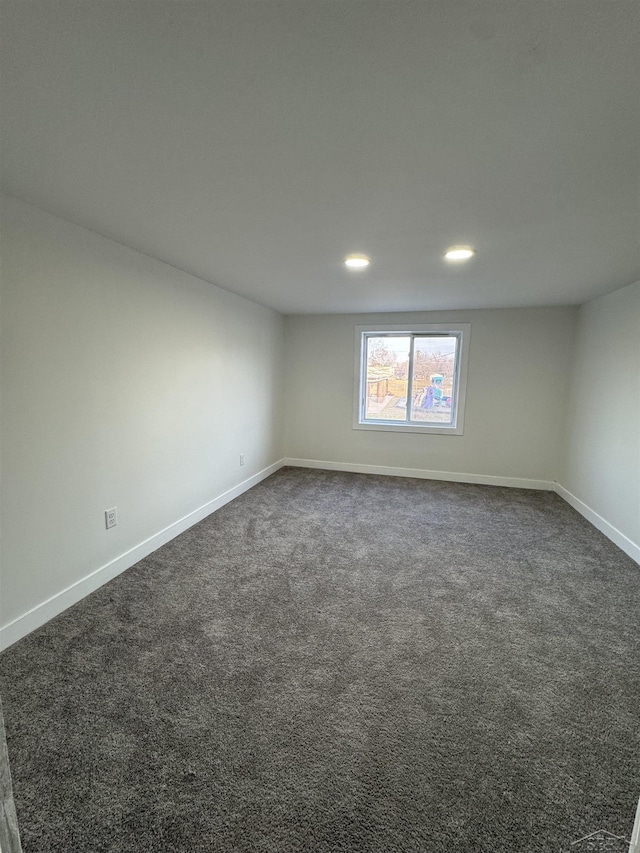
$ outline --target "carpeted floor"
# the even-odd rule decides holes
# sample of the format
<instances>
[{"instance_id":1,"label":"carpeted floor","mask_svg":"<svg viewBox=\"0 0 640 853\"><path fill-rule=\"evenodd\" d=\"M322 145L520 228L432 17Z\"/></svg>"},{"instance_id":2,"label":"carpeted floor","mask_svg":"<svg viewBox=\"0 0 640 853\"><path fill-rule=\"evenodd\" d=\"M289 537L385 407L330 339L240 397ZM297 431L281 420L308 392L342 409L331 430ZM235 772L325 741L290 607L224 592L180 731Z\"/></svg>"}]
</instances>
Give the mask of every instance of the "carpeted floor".
<instances>
[{"instance_id":1,"label":"carpeted floor","mask_svg":"<svg viewBox=\"0 0 640 853\"><path fill-rule=\"evenodd\" d=\"M17 810L25 853L158 853L332 851L519 853L565 853L573 842L599 829L629 837L640 789L640 568L552 493L284 468L0 656L0 681Z\"/></svg>"}]
</instances>

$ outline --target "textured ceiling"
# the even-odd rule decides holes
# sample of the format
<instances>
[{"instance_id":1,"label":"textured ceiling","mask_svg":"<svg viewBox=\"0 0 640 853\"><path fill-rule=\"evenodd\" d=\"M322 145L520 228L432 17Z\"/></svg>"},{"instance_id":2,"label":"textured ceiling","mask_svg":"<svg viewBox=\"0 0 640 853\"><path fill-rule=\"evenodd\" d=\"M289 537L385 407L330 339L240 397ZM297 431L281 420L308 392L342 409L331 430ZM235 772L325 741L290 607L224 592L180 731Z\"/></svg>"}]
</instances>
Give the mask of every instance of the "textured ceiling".
<instances>
[{"instance_id":1,"label":"textured ceiling","mask_svg":"<svg viewBox=\"0 0 640 853\"><path fill-rule=\"evenodd\" d=\"M384 0L216 1L5 2L1 4L2 56L2 146L4 191L221 286L288 313L574 304L640 279L640 4L634 0L482 0ZM442 260L444 249L458 243L472 243L478 254L470 264L452 267ZM366 252L374 261L367 273L348 273L340 263L347 252Z\"/></svg>"}]
</instances>

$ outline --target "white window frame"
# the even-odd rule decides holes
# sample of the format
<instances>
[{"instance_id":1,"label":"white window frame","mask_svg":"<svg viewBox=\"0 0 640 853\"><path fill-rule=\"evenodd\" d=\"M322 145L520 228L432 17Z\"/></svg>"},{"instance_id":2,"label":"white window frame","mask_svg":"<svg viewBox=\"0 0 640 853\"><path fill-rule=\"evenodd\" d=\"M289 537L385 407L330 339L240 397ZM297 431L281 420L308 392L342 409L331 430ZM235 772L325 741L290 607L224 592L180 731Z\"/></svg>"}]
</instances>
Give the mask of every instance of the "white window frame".
<instances>
[{"instance_id":1,"label":"white window frame","mask_svg":"<svg viewBox=\"0 0 640 853\"><path fill-rule=\"evenodd\" d=\"M398 432L421 433L447 435L463 435L471 324L466 323L457 324L371 325L355 327L355 378L353 429ZM367 351L366 342L368 337L376 337L431 334L457 337L459 342L454 377L454 398L452 402L452 424L442 424L389 421L365 418L366 390L366 359ZM409 370L407 404L412 399L411 370ZM408 404L407 411L411 411Z\"/></svg>"}]
</instances>

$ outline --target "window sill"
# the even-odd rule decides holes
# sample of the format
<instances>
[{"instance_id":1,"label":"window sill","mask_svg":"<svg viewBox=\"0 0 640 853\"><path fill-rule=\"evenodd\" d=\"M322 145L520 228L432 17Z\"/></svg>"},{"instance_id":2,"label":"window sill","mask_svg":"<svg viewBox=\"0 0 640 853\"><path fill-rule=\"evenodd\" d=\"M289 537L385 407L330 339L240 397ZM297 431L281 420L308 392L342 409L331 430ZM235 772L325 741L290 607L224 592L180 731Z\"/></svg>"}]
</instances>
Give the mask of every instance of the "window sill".
<instances>
[{"instance_id":1,"label":"window sill","mask_svg":"<svg viewBox=\"0 0 640 853\"><path fill-rule=\"evenodd\" d=\"M353 422L353 429L395 432L414 433L444 435L454 436L463 435L463 428L460 426L453 427L430 425L426 426L422 426L414 424L395 424L384 422Z\"/></svg>"}]
</instances>

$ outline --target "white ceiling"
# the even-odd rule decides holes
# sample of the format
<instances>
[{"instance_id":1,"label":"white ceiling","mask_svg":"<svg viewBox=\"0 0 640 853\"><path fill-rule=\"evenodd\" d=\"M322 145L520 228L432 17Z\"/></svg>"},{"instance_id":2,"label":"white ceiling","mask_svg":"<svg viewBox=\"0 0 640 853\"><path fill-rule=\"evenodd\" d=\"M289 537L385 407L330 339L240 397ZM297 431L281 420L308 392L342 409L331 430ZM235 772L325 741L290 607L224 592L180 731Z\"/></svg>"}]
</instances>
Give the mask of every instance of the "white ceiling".
<instances>
[{"instance_id":1,"label":"white ceiling","mask_svg":"<svg viewBox=\"0 0 640 853\"><path fill-rule=\"evenodd\" d=\"M382 311L578 303L640 279L640 4L635 0L311 0L230 0L223 2L4 0L1 5L3 105L3 189L7 192L200 277L287 313ZM470 264L452 267L442 260L444 249L460 242L474 245L478 254ZM349 273L340 262L348 252L365 252L374 262L366 273Z\"/></svg>"}]
</instances>

